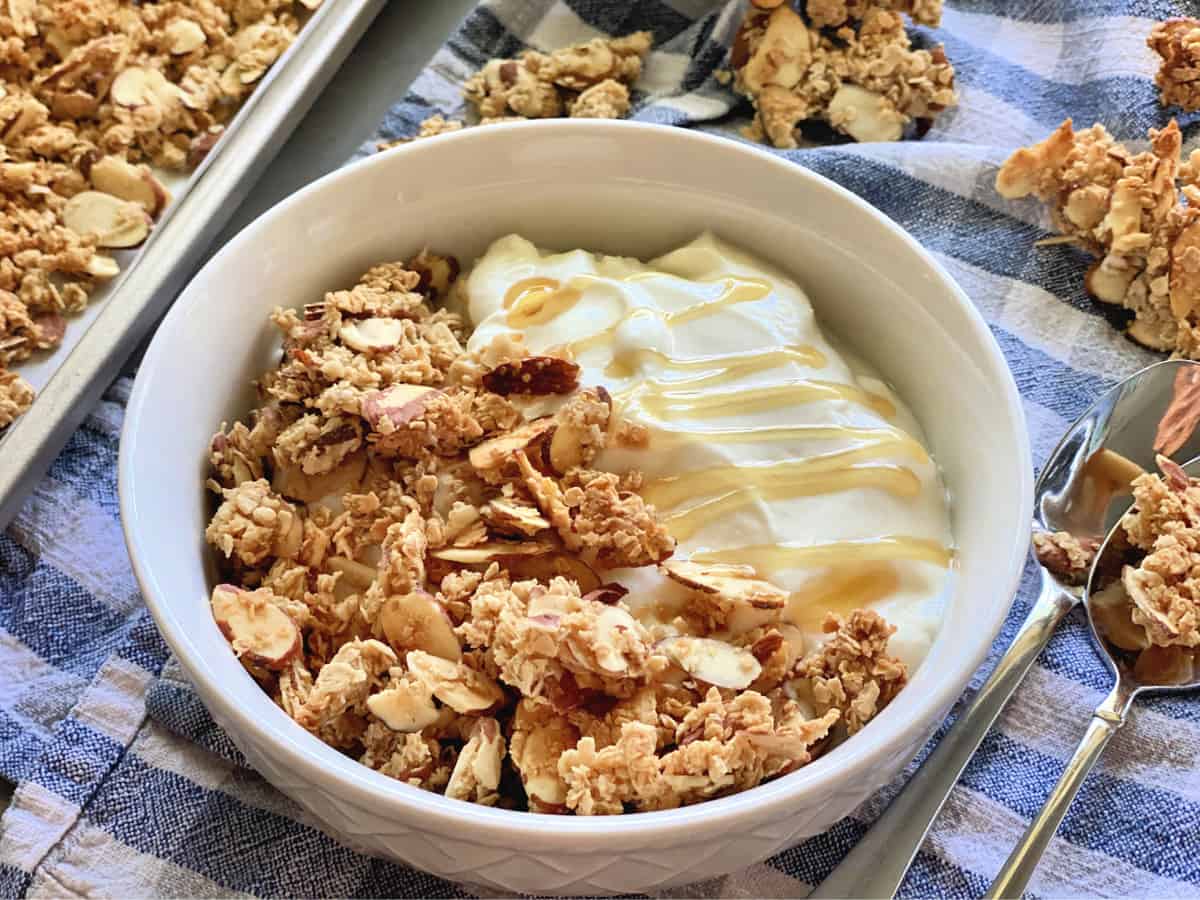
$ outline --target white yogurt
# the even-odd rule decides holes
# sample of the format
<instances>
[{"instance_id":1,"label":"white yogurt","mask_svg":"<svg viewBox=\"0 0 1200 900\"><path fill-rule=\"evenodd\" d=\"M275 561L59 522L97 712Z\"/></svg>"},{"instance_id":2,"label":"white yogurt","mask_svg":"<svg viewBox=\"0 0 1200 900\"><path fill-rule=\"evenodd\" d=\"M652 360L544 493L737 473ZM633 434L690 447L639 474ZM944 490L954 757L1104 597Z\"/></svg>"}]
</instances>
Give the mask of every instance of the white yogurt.
<instances>
[{"instance_id":1,"label":"white yogurt","mask_svg":"<svg viewBox=\"0 0 1200 900\"><path fill-rule=\"evenodd\" d=\"M899 629L891 646L913 669L923 660L941 620L947 575L946 550L952 544L946 495L935 465L917 445L925 441L909 409L859 363L850 364L822 335L805 292L784 274L706 233L692 242L649 263L576 251L549 255L515 234L497 240L474 266L466 283L468 313L475 326L469 349L483 347L501 333L520 332L532 353L569 347L582 368L582 385L605 385L625 417L650 429L648 449L609 448L596 465L616 472L639 468L646 476L648 500L655 503L679 542L676 557L710 554L723 562L748 562L793 595L792 612L813 642L820 640L819 622L827 608L842 612L863 604L877 610ZM616 573L643 603L679 598L680 588L652 568Z\"/></svg>"}]
</instances>

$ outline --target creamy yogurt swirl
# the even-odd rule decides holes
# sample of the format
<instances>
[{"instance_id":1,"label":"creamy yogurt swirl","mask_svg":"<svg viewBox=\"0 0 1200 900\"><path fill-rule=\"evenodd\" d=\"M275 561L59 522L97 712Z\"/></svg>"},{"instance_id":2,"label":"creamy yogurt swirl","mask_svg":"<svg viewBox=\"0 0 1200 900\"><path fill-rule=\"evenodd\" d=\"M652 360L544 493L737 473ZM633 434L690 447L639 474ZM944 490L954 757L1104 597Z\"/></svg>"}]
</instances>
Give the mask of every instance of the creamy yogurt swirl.
<instances>
[{"instance_id":1,"label":"creamy yogurt swirl","mask_svg":"<svg viewBox=\"0 0 1200 900\"><path fill-rule=\"evenodd\" d=\"M597 466L619 472L635 468L645 473L644 497L656 506L678 542L677 558L747 564L793 595L786 614L815 644L825 614L869 606L898 627L890 647L915 670L938 631L952 554L946 493L913 415L880 380L825 339L804 290L788 277L708 233L650 263L586 252L545 253L517 234L498 239L476 263L466 283L467 312L475 327L468 349L477 350L502 334L520 334L531 353L569 353L582 368L581 384L606 386L622 416L649 429L647 449L609 448ZM684 590L653 568L615 572L647 616L671 610L686 599Z\"/></svg>"}]
</instances>

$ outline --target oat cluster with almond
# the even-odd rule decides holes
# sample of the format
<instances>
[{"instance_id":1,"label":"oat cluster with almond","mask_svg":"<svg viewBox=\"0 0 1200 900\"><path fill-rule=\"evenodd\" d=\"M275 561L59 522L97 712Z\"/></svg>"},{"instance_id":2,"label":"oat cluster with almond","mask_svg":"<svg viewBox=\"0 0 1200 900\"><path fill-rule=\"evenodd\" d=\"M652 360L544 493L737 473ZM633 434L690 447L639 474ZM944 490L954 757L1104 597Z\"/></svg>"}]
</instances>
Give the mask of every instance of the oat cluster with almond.
<instances>
[{"instance_id":1,"label":"oat cluster with almond","mask_svg":"<svg viewBox=\"0 0 1200 900\"><path fill-rule=\"evenodd\" d=\"M477 352L466 352L466 326L442 301L456 288L457 262L425 253L407 262L375 266L356 283L298 311L277 310L271 318L283 334L284 360L257 382L262 404L247 422L221 429L210 444L211 481L220 503L206 531L226 580L211 593L213 618L248 671L298 725L375 771L452 798L536 812L603 814L672 808L749 788L808 763L840 736L855 733L892 699L907 681L904 665L887 652L892 627L869 610L826 622L827 642L810 649L783 616L788 595L743 566L701 566L674 557L674 540L638 492L641 476L595 469L597 455L609 444L645 445L645 431L622 420L604 389L579 385L579 368L565 358L529 355L520 342L502 337ZM688 590L684 613L648 610L619 583L619 570L655 566Z\"/></svg>"},{"instance_id":2,"label":"oat cluster with almond","mask_svg":"<svg viewBox=\"0 0 1200 900\"><path fill-rule=\"evenodd\" d=\"M62 342L66 315L82 310L97 284L117 276L120 267L109 251L138 246L170 198L150 167L181 171L198 162L214 143L244 97L297 35L303 14L319 5L319 0L195 0L191 2L136 3L129 0L10 0L0 8L0 216L0 429L31 405L34 391L8 368Z\"/></svg>"},{"instance_id":3,"label":"oat cluster with almond","mask_svg":"<svg viewBox=\"0 0 1200 900\"><path fill-rule=\"evenodd\" d=\"M1085 276L1085 287L1096 300L1125 307L1134 315L1126 333L1143 346L1192 358L1200 358L1200 151L1193 151L1186 161L1181 161L1182 136L1174 119L1166 128L1150 131L1150 149L1134 154L1099 125L1076 131L1069 119L1043 142L1015 151L1001 167L994 182L1000 196L1013 199L1034 195L1048 205L1055 230L1097 259Z\"/></svg>"},{"instance_id":4,"label":"oat cluster with almond","mask_svg":"<svg viewBox=\"0 0 1200 900\"><path fill-rule=\"evenodd\" d=\"M859 142L899 140L911 122L923 133L939 113L957 102L953 69L940 45L931 51L913 48L901 14L908 14L915 23L936 26L941 22L942 0L870 0L861 3L844 0L803 0L798 11L782 0L753 0L730 53L735 87L752 100L757 114L748 135L781 148L796 148L798 128L805 122L821 121Z\"/></svg>"},{"instance_id":5,"label":"oat cluster with almond","mask_svg":"<svg viewBox=\"0 0 1200 900\"><path fill-rule=\"evenodd\" d=\"M1114 565L1107 555L1101 561L1104 571L1097 573L1100 588L1092 593L1091 613L1099 631L1117 647L1135 656L1134 673L1147 683L1184 683L1194 681L1200 647L1200 479L1190 478L1180 466L1164 456L1157 457L1161 474L1143 473L1131 483L1135 505L1123 516L1112 550L1117 561Z\"/></svg>"}]
</instances>

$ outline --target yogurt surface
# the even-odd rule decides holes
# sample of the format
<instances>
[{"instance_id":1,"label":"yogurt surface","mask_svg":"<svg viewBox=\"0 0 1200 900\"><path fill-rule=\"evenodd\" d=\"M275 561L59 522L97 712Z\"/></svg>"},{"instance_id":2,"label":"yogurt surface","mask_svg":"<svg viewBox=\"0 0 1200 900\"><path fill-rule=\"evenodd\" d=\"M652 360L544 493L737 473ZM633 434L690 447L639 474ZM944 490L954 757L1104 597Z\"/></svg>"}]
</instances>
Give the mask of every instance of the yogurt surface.
<instances>
[{"instance_id":1,"label":"yogurt surface","mask_svg":"<svg viewBox=\"0 0 1200 900\"><path fill-rule=\"evenodd\" d=\"M596 466L618 472L636 468L646 474L643 495L657 508L678 543L676 558L752 565L761 575L792 594L786 616L803 631L809 647L822 640L821 623L828 611L845 614L858 607L874 608L898 629L889 646L915 672L936 635L945 601L952 545L946 493L913 415L885 384L859 363L852 364L821 334L809 298L791 278L708 233L649 263L585 252L545 253L517 234L498 239L477 262L466 281L467 312L475 328L468 349L479 350L502 334L519 334L531 353L567 354L581 366L581 385L603 385L614 397L616 414L648 428L649 444L638 449L609 446ZM646 616L662 617L687 599L685 590L652 567L610 573L630 589L628 600Z\"/></svg>"}]
</instances>

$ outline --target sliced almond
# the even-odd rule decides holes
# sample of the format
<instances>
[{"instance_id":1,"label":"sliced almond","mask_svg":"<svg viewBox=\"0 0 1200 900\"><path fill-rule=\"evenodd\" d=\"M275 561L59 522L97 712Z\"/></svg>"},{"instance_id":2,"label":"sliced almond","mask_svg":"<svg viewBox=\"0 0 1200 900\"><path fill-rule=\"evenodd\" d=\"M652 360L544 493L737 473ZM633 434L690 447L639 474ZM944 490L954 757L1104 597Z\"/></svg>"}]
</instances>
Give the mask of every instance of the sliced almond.
<instances>
[{"instance_id":1,"label":"sliced almond","mask_svg":"<svg viewBox=\"0 0 1200 900\"><path fill-rule=\"evenodd\" d=\"M150 105L168 109L182 103L184 94L179 87L166 79L162 72L156 69L133 66L125 69L116 76L110 88L110 96L114 103L123 106L133 108Z\"/></svg>"},{"instance_id":2,"label":"sliced almond","mask_svg":"<svg viewBox=\"0 0 1200 900\"><path fill-rule=\"evenodd\" d=\"M586 602L598 602L608 605L615 604L628 594L628 589L617 583L608 583L583 594L582 600Z\"/></svg>"},{"instance_id":3,"label":"sliced almond","mask_svg":"<svg viewBox=\"0 0 1200 900\"><path fill-rule=\"evenodd\" d=\"M393 682L388 688L369 697L366 702L369 711L383 722L391 730L403 733L419 732L439 719L439 711L432 699L432 695L423 683L408 678Z\"/></svg>"},{"instance_id":4,"label":"sliced almond","mask_svg":"<svg viewBox=\"0 0 1200 900\"><path fill-rule=\"evenodd\" d=\"M1093 298L1102 302L1114 304L1123 304L1124 298L1136 274L1132 269L1120 269L1101 263L1095 263L1090 267L1085 275L1084 283L1085 289Z\"/></svg>"},{"instance_id":5,"label":"sliced almond","mask_svg":"<svg viewBox=\"0 0 1200 900\"><path fill-rule=\"evenodd\" d=\"M449 547L431 551L430 556L450 562L465 564L478 564L518 557L546 555L554 550L554 545L548 543L532 541L522 542L503 542L497 541L470 547Z\"/></svg>"},{"instance_id":6,"label":"sliced almond","mask_svg":"<svg viewBox=\"0 0 1200 900\"><path fill-rule=\"evenodd\" d=\"M180 55L191 53L203 47L207 42L207 37L202 27L196 22L186 19L176 19L167 25L163 32L166 39L166 48L171 54Z\"/></svg>"},{"instance_id":7,"label":"sliced almond","mask_svg":"<svg viewBox=\"0 0 1200 900\"><path fill-rule=\"evenodd\" d=\"M1195 653L1187 648L1176 646L1153 646L1144 650L1139 654L1134 667L1134 675L1142 684L1159 685L1189 684L1195 680L1196 660Z\"/></svg>"},{"instance_id":8,"label":"sliced almond","mask_svg":"<svg viewBox=\"0 0 1200 900\"><path fill-rule=\"evenodd\" d=\"M812 56L811 41L806 22L786 4L777 4L768 17L765 31L753 54L749 57L740 73L741 83L752 93L757 93L769 85L790 88L797 84L803 76Z\"/></svg>"},{"instance_id":9,"label":"sliced almond","mask_svg":"<svg viewBox=\"0 0 1200 900\"><path fill-rule=\"evenodd\" d=\"M748 566L716 564L702 565L684 560L669 560L659 565L660 569L671 578L684 586L707 593L720 595L735 603L745 603L757 609L781 609L786 605L789 594L766 581L758 578L754 569Z\"/></svg>"},{"instance_id":10,"label":"sliced almond","mask_svg":"<svg viewBox=\"0 0 1200 900\"><path fill-rule=\"evenodd\" d=\"M136 166L116 156L108 155L95 162L91 167L89 175L92 184L97 190L124 200L137 203L152 217L156 217L171 199L165 189L145 166Z\"/></svg>"},{"instance_id":11,"label":"sliced almond","mask_svg":"<svg viewBox=\"0 0 1200 900\"><path fill-rule=\"evenodd\" d=\"M214 620L238 657L251 664L277 671L283 668L299 652L301 645L300 631L290 617L268 599L269 591L261 590L251 592L231 585L223 584L214 588L211 599Z\"/></svg>"},{"instance_id":12,"label":"sliced almond","mask_svg":"<svg viewBox=\"0 0 1200 900\"><path fill-rule=\"evenodd\" d=\"M699 680L718 687L740 690L748 687L761 674L761 665L748 650L738 648L718 640L682 635L664 639L657 646L690 675Z\"/></svg>"},{"instance_id":13,"label":"sliced almond","mask_svg":"<svg viewBox=\"0 0 1200 900\"><path fill-rule=\"evenodd\" d=\"M612 673L621 673L628 670L629 662L620 648L627 642L618 639L620 635L638 632L642 628L629 612L619 606L607 606L596 618L594 629L594 641L592 649L601 668Z\"/></svg>"},{"instance_id":14,"label":"sliced almond","mask_svg":"<svg viewBox=\"0 0 1200 900\"><path fill-rule=\"evenodd\" d=\"M130 248L141 244L149 233L152 222L141 206L100 191L84 191L75 195L65 204L62 214L63 223L78 235L95 234L99 246L107 248Z\"/></svg>"},{"instance_id":15,"label":"sliced almond","mask_svg":"<svg viewBox=\"0 0 1200 900\"><path fill-rule=\"evenodd\" d=\"M188 155L188 166L197 167L206 158L208 154L218 143L224 132L224 127L220 126L215 130L210 130L193 138L190 145ZM185 105L189 104L185 95Z\"/></svg>"},{"instance_id":16,"label":"sliced almond","mask_svg":"<svg viewBox=\"0 0 1200 900\"><path fill-rule=\"evenodd\" d=\"M389 596L385 601L380 611L379 623L390 645L400 653L409 650L419 650L444 659L457 662L461 657L461 646L454 632L452 622L442 605L431 595L421 590L409 593Z\"/></svg>"},{"instance_id":17,"label":"sliced almond","mask_svg":"<svg viewBox=\"0 0 1200 900\"><path fill-rule=\"evenodd\" d=\"M110 280L119 274L120 268L115 259L105 254L96 253L87 262L86 272L89 276L101 280Z\"/></svg>"},{"instance_id":18,"label":"sliced almond","mask_svg":"<svg viewBox=\"0 0 1200 900\"><path fill-rule=\"evenodd\" d=\"M482 385L489 391L503 395L517 394L534 395L567 394L578 388L580 367L571 361L556 356L530 356L519 360L502 363L482 376Z\"/></svg>"},{"instance_id":19,"label":"sliced almond","mask_svg":"<svg viewBox=\"0 0 1200 900\"><path fill-rule=\"evenodd\" d=\"M903 132L903 122L888 99L882 95L848 83L842 85L830 100L827 113L829 120L839 129L859 142L882 142L899 140Z\"/></svg>"},{"instance_id":20,"label":"sliced almond","mask_svg":"<svg viewBox=\"0 0 1200 900\"><path fill-rule=\"evenodd\" d=\"M495 793L499 786L503 760L506 748L499 724L494 718L480 718L475 724L465 745L460 752L445 789L445 795L453 799L494 802Z\"/></svg>"},{"instance_id":21,"label":"sliced almond","mask_svg":"<svg viewBox=\"0 0 1200 900\"><path fill-rule=\"evenodd\" d=\"M368 393L363 399L362 414L373 430L380 431L382 422L386 419L391 426L382 430L387 431L404 425L421 415L427 402L440 392L435 388L426 386L405 384L393 384L385 389Z\"/></svg>"},{"instance_id":22,"label":"sliced almond","mask_svg":"<svg viewBox=\"0 0 1200 900\"><path fill-rule=\"evenodd\" d=\"M1089 609L1092 620L1101 636L1114 645L1122 649L1132 651L1143 650L1151 645L1145 628L1133 623L1131 601L1120 580L1116 580L1105 588L1092 594Z\"/></svg>"},{"instance_id":23,"label":"sliced almond","mask_svg":"<svg viewBox=\"0 0 1200 900\"><path fill-rule=\"evenodd\" d=\"M532 536L550 528L550 522L544 518L536 507L514 502L506 498L500 497L492 500L481 509L482 516L490 527L504 534L515 536Z\"/></svg>"},{"instance_id":24,"label":"sliced almond","mask_svg":"<svg viewBox=\"0 0 1200 900\"><path fill-rule=\"evenodd\" d=\"M355 351L379 353L393 350L400 344L404 333L404 320L381 317L373 317L360 320L352 320L343 325L338 333L341 342Z\"/></svg>"},{"instance_id":25,"label":"sliced almond","mask_svg":"<svg viewBox=\"0 0 1200 900\"><path fill-rule=\"evenodd\" d=\"M410 672L428 688L432 694L456 712L463 714L480 714L499 708L503 703L505 698L503 690L494 680L462 663L452 662L421 651L412 651L407 654L406 660Z\"/></svg>"},{"instance_id":26,"label":"sliced almond","mask_svg":"<svg viewBox=\"0 0 1200 900\"><path fill-rule=\"evenodd\" d=\"M308 503L315 503L329 497L339 497L357 487L362 480L366 470L367 456L365 450L359 450L347 457L339 467L328 473L317 475L306 475L298 465L281 465L277 459L272 479L272 487L274 491L288 498Z\"/></svg>"},{"instance_id":27,"label":"sliced almond","mask_svg":"<svg viewBox=\"0 0 1200 900\"><path fill-rule=\"evenodd\" d=\"M471 449L468 458L472 466L482 471L498 468L511 458L514 454L539 442L555 427L554 417L544 417L527 423L510 432L482 442Z\"/></svg>"},{"instance_id":28,"label":"sliced almond","mask_svg":"<svg viewBox=\"0 0 1200 900\"><path fill-rule=\"evenodd\" d=\"M579 587L581 594L586 594L599 590L602 585L601 577L584 562L574 555L553 552L542 555L517 558L510 557L505 560L505 566L513 580L536 580L547 585L554 577L563 577L575 582Z\"/></svg>"},{"instance_id":29,"label":"sliced almond","mask_svg":"<svg viewBox=\"0 0 1200 900\"><path fill-rule=\"evenodd\" d=\"M377 573L376 569L355 560L344 557L336 556L327 558L327 564L330 570L336 573L341 573L341 583L347 583L359 590L367 590L374 583Z\"/></svg>"}]
</instances>

